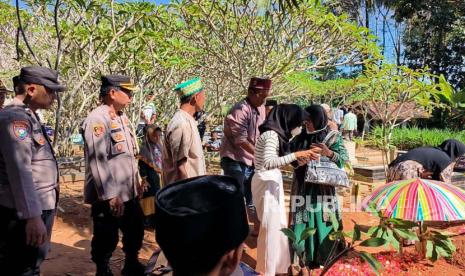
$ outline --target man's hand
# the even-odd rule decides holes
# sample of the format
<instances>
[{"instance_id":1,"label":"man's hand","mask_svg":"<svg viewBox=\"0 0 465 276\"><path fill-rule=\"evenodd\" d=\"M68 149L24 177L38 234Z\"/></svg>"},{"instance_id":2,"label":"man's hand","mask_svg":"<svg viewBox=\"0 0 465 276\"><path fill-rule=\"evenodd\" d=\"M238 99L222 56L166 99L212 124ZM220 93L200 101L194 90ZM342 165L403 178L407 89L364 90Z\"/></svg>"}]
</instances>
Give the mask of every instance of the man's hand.
<instances>
[{"instance_id":1,"label":"man's hand","mask_svg":"<svg viewBox=\"0 0 465 276\"><path fill-rule=\"evenodd\" d=\"M38 247L42 245L46 241L47 237L47 233L46 228L40 216L28 219L27 220L25 229L26 233L26 243L31 246Z\"/></svg>"},{"instance_id":2,"label":"man's hand","mask_svg":"<svg viewBox=\"0 0 465 276\"><path fill-rule=\"evenodd\" d=\"M177 169L178 179L180 180L187 179L188 177L186 166L187 160L187 158L183 158L183 159L177 162Z\"/></svg>"},{"instance_id":3,"label":"man's hand","mask_svg":"<svg viewBox=\"0 0 465 276\"><path fill-rule=\"evenodd\" d=\"M141 198L146 191L147 191L150 186L150 185L147 180L147 177L142 177L142 179L138 185L136 186L138 194L138 198Z\"/></svg>"},{"instance_id":4,"label":"man's hand","mask_svg":"<svg viewBox=\"0 0 465 276\"><path fill-rule=\"evenodd\" d=\"M113 216L117 217L121 217L123 215L124 211L124 204L120 198L118 197L116 197L109 200L109 202L110 210Z\"/></svg>"},{"instance_id":5,"label":"man's hand","mask_svg":"<svg viewBox=\"0 0 465 276\"><path fill-rule=\"evenodd\" d=\"M254 145L249 142L250 141L246 141L241 144L240 145L241 148L250 153L253 154L255 153L255 149Z\"/></svg>"}]
</instances>

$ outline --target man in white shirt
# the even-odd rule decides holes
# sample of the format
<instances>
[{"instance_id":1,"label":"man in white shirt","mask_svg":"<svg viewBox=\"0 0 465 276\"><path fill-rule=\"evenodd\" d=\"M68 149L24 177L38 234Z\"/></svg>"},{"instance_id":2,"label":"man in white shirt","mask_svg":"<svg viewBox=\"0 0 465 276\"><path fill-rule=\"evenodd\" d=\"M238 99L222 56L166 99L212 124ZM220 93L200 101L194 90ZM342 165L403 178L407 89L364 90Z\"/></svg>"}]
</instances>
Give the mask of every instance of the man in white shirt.
<instances>
[{"instance_id":1,"label":"man in white shirt","mask_svg":"<svg viewBox=\"0 0 465 276\"><path fill-rule=\"evenodd\" d=\"M333 112L333 120L337 125L339 129L340 130L343 123L344 114L343 110L339 108L335 108Z\"/></svg>"},{"instance_id":2,"label":"man in white shirt","mask_svg":"<svg viewBox=\"0 0 465 276\"><path fill-rule=\"evenodd\" d=\"M150 102L150 103L143 107L141 111L140 118L140 120L138 124L136 132L137 136L141 136L145 133L143 131L145 127L146 126L155 123L156 117L156 108L154 104Z\"/></svg>"}]
</instances>

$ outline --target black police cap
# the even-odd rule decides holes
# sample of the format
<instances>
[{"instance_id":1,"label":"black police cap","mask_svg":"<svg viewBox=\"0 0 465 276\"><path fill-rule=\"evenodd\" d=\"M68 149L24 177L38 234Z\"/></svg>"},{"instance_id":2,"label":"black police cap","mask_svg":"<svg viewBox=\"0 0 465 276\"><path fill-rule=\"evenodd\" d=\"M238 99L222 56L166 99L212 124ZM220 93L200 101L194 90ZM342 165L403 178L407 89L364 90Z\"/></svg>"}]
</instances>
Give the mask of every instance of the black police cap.
<instances>
[{"instance_id":1,"label":"black police cap","mask_svg":"<svg viewBox=\"0 0 465 276\"><path fill-rule=\"evenodd\" d=\"M27 67L22 67L20 74L16 80L16 84L13 84L16 86L19 81L26 83L42 85L52 90L57 92L61 92L66 91L66 87L60 84L58 80L58 72L49 68L38 66L31 66ZM16 78L13 78L14 83Z\"/></svg>"},{"instance_id":2,"label":"black police cap","mask_svg":"<svg viewBox=\"0 0 465 276\"><path fill-rule=\"evenodd\" d=\"M119 87L129 91L134 91L136 88L134 84L134 83L130 77L122 75L105 75L101 77L102 85L102 87L108 87L110 86L115 87Z\"/></svg>"}]
</instances>

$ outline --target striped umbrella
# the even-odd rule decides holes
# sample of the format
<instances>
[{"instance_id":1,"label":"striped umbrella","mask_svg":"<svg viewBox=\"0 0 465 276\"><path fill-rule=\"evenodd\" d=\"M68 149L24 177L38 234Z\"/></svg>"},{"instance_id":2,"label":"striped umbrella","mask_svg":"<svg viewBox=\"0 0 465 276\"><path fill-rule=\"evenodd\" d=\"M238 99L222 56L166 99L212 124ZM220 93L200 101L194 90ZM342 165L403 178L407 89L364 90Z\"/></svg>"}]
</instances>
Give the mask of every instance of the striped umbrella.
<instances>
[{"instance_id":1,"label":"striped umbrella","mask_svg":"<svg viewBox=\"0 0 465 276\"><path fill-rule=\"evenodd\" d=\"M366 209L369 203L375 203L378 210L383 210L385 217L396 218L411 221L452 221L465 220L465 191L457 187L442 182L417 178L392 182L378 188L369 196L364 199L362 203L362 208Z\"/></svg>"}]
</instances>

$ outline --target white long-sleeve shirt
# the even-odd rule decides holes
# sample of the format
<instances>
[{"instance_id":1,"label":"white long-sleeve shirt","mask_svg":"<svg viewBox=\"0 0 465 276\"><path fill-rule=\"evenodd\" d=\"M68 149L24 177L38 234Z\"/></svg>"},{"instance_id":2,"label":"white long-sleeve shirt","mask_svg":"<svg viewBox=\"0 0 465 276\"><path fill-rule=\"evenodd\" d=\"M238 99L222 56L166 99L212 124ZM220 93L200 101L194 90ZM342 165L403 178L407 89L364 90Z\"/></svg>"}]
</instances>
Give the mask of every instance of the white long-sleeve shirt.
<instances>
[{"instance_id":1,"label":"white long-sleeve shirt","mask_svg":"<svg viewBox=\"0 0 465 276\"><path fill-rule=\"evenodd\" d=\"M287 165L296 160L296 157L294 153L289 154L284 156L279 156L279 141L278 134L274 131L269 130L261 134L257 141L255 148L255 171L263 171L275 169L283 166Z\"/></svg>"}]
</instances>

